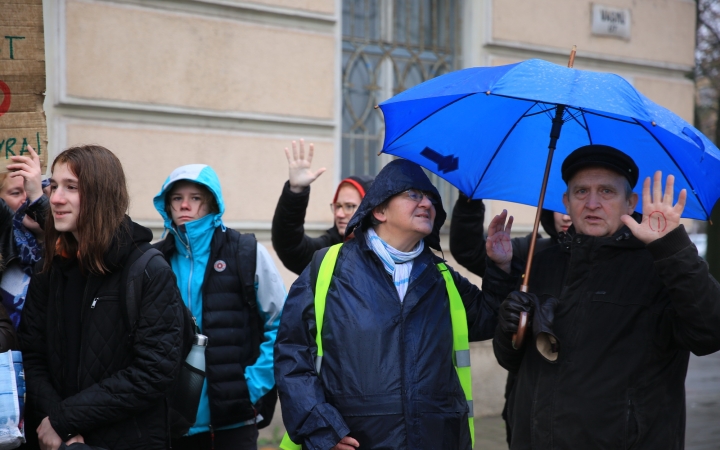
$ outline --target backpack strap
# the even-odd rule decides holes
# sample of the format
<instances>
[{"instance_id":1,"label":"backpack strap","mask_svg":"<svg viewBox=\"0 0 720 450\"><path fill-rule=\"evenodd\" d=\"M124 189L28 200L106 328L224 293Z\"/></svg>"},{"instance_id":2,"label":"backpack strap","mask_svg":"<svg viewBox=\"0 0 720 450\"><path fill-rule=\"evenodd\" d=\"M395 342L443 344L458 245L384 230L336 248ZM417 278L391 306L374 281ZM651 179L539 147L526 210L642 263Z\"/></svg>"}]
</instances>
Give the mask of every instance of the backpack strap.
<instances>
[{"instance_id":1,"label":"backpack strap","mask_svg":"<svg viewBox=\"0 0 720 450\"><path fill-rule=\"evenodd\" d=\"M310 265L310 274L311 290L315 296L318 274L322 262L330 249L330 247L325 247L318 250L313 254Z\"/></svg>"},{"instance_id":2,"label":"backpack strap","mask_svg":"<svg viewBox=\"0 0 720 450\"><path fill-rule=\"evenodd\" d=\"M438 263L437 268L441 273L445 281L449 302L453 336L453 362L467 402L469 413L469 426L471 437L472 445L474 448L475 440L473 410L471 368L467 318L465 308L458 290L453 279L452 275L444 263Z\"/></svg>"},{"instance_id":3,"label":"backpack strap","mask_svg":"<svg viewBox=\"0 0 720 450\"><path fill-rule=\"evenodd\" d=\"M130 342L132 342L137 325L140 305L139 305L142 295L143 274L146 274L146 268L150 260L154 257L158 256L164 258L163 253L154 248L150 244L146 244L135 248L126 261L121 277L120 290L120 297L124 299L126 307L125 310L125 317L127 328L129 331Z\"/></svg>"},{"instance_id":4,"label":"backpack strap","mask_svg":"<svg viewBox=\"0 0 720 450\"><path fill-rule=\"evenodd\" d=\"M257 267L257 241L254 234L250 233L240 233L234 230L228 229L227 231L234 244L237 269L237 275L242 287L243 297L249 308L251 317L250 324L251 347L256 357L260 355L260 347L263 337L263 330L262 321L258 312L256 292L255 287L255 278Z\"/></svg>"},{"instance_id":5,"label":"backpack strap","mask_svg":"<svg viewBox=\"0 0 720 450\"><path fill-rule=\"evenodd\" d=\"M319 374L321 366L323 350L321 334L327 295L338 256L342 243L341 243L315 251L310 264L310 279L312 288L314 295L314 303L316 323L316 336L317 354L315 364L316 372ZM285 450L301 450L302 446L292 441L286 431L280 444L280 449Z\"/></svg>"},{"instance_id":6,"label":"backpack strap","mask_svg":"<svg viewBox=\"0 0 720 450\"><path fill-rule=\"evenodd\" d=\"M316 372L319 374L322 362L323 351L322 342L322 331L327 292L328 292L332 279L332 277L342 243L339 243L327 248L320 265L316 280L313 284L315 287L314 300L316 327L316 337L317 353L315 367L316 365Z\"/></svg>"},{"instance_id":7,"label":"backpack strap","mask_svg":"<svg viewBox=\"0 0 720 450\"><path fill-rule=\"evenodd\" d=\"M251 310L257 311L257 302L255 286L255 278L257 266L257 241L255 235L251 233L246 233L242 234L238 233L239 236L236 242L237 248L236 254L238 257L238 275L242 283L244 296L247 303Z\"/></svg>"}]
</instances>

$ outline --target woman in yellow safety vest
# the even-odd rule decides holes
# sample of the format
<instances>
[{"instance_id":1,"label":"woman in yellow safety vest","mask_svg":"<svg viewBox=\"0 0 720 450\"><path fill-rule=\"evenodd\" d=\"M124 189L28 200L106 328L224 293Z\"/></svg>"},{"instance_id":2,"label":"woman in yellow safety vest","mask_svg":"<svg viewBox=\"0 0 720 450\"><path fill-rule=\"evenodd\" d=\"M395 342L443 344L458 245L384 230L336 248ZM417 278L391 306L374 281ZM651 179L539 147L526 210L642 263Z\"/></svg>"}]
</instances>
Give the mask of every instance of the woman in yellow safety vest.
<instances>
[{"instance_id":1,"label":"woman in yellow safety vest","mask_svg":"<svg viewBox=\"0 0 720 450\"><path fill-rule=\"evenodd\" d=\"M275 376L282 407L283 420L289 434L284 448L305 448L314 450L395 449L472 449L472 408L468 342L492 338L497 322L497 309L501 300L514 288L517 277L510 273L512 250L509 235L512 217L505 224L506 212L495 218L488 229L487 250L490 260L483 283L484 292L447 266L430 249L440 250L439 229L447 218L437 190L419 166L402 158L387 164L378 175L347 227L346 235L355 234L332 256L320 250L292 287L287 298L275 346ZM330 257L329 272L320 262Z\"/></svg>"}]
</instances>

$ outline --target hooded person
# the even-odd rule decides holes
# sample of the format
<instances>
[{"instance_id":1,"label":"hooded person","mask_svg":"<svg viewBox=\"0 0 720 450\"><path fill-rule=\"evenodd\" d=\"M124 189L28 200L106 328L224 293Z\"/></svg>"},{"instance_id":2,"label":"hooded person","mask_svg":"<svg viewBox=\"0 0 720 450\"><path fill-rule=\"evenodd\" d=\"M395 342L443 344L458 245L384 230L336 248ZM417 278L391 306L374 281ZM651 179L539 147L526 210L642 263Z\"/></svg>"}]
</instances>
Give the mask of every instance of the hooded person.
<instances>
[{"instance_id":1,"label":"hooded person","mask_svg":"<svg viewBox=\"0 0 720 450\"><path fill-rule=\"evenodd\" d=\"M275 348L275 370L285 426L292 441L309 449L439 448L470 449L469 407L453 362L453 335L449 307L448 286L437 265L443 261L430 250L440 250L439 230L447 217L438 192L419 165L399 158L387 164L377 176L347 228L355 237L341 245L326 297L322 326L323 357L320 371L315 366L316 342L314 260L293 285L289 293ZM447 268L466 312L468 337L472 341L488 339L492 336L500 292L511 286L515 279L506 273L512 254L504 216L498 216L493 222L488 240L499 252L489 248L488 253L498 264L486 277L483 292L451 268Z\"/></svg>"},{"instance_id":2,"label":"hooded person","mask_svg":"<svg viewBox=\"0 0 720 450\"><path fill-rule=\"evenodd\" d=\"M292 141L292 153L286 148L285 150L289 165L289 179L284 186L275 211L272 223L272 239L273 247L284 266L299 275L309 263L315 251L344 241L346 234L346 228L351 218L373 181L373 177L364 175L346 177L339 183L330 205L334 220L333 226L318 237L313 238L305 234L304 224L310 193L310 184L325 171L324 167L313 173L310 169L314 148L310 143L308 154L304 154L304 143L302 138L296 148L296 141Z\"/></svg>"},{"instance_id":3,"label":"hooded person","mask_svg":"<svg viewBox=\"0 0 720 450\"><path fill-rule=\"evenodd\" d=\"M222 219L225 208L218 176L209 165L193 164L177 168L171 173L154 199L154 206L163 218L167 237L155 245L165 256L176 276L182 299L191 312L202 334L209 338L205 354L206 378L195 423L186 436L173 441L174 449L235 449L256 448L258 432L256 424L260 420L258 401L274 389L273 363L273 347L286 294L282 280L267 250L250 234L241 234L224 226ZM267 398L273 406L276 398Z\"/></svg>"}]
</instances>

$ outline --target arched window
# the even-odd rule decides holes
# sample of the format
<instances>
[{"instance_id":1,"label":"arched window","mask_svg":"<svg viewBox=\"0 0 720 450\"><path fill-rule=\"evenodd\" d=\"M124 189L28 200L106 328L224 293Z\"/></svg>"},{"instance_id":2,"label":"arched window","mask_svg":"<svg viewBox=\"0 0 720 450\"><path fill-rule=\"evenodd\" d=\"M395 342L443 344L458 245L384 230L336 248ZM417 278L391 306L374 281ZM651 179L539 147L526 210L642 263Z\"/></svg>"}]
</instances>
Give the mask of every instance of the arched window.
<instances>
[{"instance_id":1,"label":"arched window","mask_svg":"<svg viewBox=\"0 0 720 450\"><path fill-rule=\"evenodd\" d=\"M459 68L460 5L458 0L343 0L342 83L342 177L357 174L376 174L389 159L376 156L382 147L384 135L384 125L381 111L374 109L374 106L398 93L427 80ZM445 182L433 176L433 181L441 191L444 203L448 207L455 191Z\"/></svg>"}]
</instances>

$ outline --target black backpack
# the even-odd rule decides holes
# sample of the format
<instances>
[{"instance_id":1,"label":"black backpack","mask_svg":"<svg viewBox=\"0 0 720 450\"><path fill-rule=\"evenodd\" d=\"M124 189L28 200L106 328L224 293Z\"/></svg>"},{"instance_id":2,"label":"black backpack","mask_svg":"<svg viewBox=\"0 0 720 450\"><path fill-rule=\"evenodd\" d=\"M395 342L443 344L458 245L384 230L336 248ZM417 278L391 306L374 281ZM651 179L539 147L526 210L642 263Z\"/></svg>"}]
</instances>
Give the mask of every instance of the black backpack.
<instances>
[{"instance_id":1,"label":"black backpack","mask_svg":"<svg viewBox=\"0 0 720 450\"><path fill-rule=\"evenodd\" d=\"M264 338L262 321L257 310L257 301L255 293L254 279L256 270L256 260L257 242L253 234L242 234L229 230L227 231L239 234L236 243L235 255L240 254L238 276L243 287L243 293L254 319L250 322L252 342L256 357L259 356L261 344ZM138 308L137 299L141 297L142 276L149 261L155 256L165 257L160 251L147 244L146 247L136 249L127 260L121 281L121 288L133 293L131 299L121 292L121 297L126 299L126 305L129 327L132 334L136 325ZM267 427L272 420L278 399L277 387L275 385L271 390L258 400L255 406L257 414L264 418L256 424L259 429ZM170 431L172 437L179 437L187 433L194 422L196 412L189 418L187 413L183 415L170 406ZM194 336L198 328L190 310L183 304L184 315L183 360L191 350Z\"/></svg>"},{"instance_id":2,"label":"black backpack","mask_svg":"<svg viewBox=\"0 0 720 450\"><path fill-rule=\"evenodd\" d=\"M236 246L234 254L238 255L238 276L243 287L243 292L253 319L250 323L251 330L252 346L256 359L260 353L260 345L264 338L262 320L258 311L254 280L256 271L257 251L257 241L253 233L239 233L228 228L227 233L237 234ZM278 398L277 386L273 386L271 390L258 400L255 406L257 414L264 418L257 423L257 428L262 429L269 425L273 417Z\"/></svg>"},{"instance_id":3,"label":"black backpack","mask_svg":"<svg viewBox=\"0 0 720 450\"><path fill-rule=\"evenodd\" d=\"M123 270L120 287L121 298L125 298L126 308L126 321L129 331L129 343L133 342L138 320L139 304L142 294L143 277L146 273L146 268L152 258L159 257L165 261L164 254L148 244L141 247L136 247L127 260ZM171 437L180 437L187 433L195 421L197 410L197 405L178 404L173 403L173 399L178 399L183 397L174 394L178 386L184 385L182 380L178 377L165 395L168 402L168 424ZM198 329L190 310L182 303L183 315L183 339L181 353L184 366L191 372L201 373L204 381L204 373L185 363L186 358L192 348L194 337ZM181 371L181 376L185 373Z\"/></svg>"}]
</instances>

